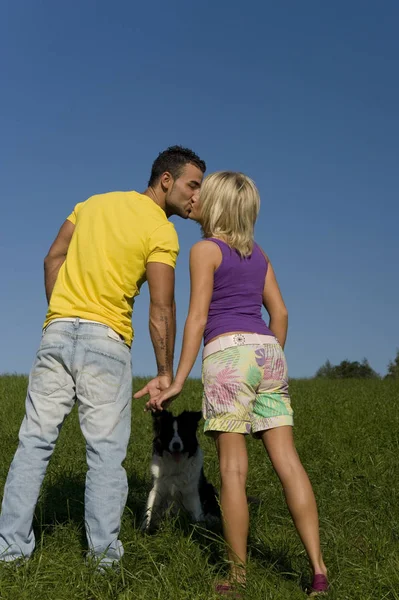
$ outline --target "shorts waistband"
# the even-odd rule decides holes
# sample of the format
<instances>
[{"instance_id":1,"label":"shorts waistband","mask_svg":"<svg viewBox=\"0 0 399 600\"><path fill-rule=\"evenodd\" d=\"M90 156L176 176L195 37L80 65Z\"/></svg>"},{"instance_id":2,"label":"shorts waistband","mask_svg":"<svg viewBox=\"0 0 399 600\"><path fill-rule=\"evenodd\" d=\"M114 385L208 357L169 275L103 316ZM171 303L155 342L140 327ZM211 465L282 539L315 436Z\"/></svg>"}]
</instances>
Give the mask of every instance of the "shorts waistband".
<instances>
[{"instance_id":1,"label":"shorts waistband","mask_svg":"<svg viewBox=\"0 0 399 600\"><path fill-rule=\"evenodd\" d=\"M80 323L85 324L92 324L104 327L108 330L108 335L112 338L122 342L126 343L122 335L118 333L113 329L107 325L103 323L94 320L90 320L78 317L62 317L56 318L51 320L46 326L43 331L44 332L51 325L55 323L64 322L72 322L78 324Z\"/></svg>"},{"instance_id":2,"label":"shorts waistband","mask_svg":"<svg viewBox=\"0 0 399 600\"><path fill-rule=\"evenodd\" d=\"M254 345L273 344L278 344L277 339L273 336L250 333L239 333L231 335L221 336L206 345L203 350L203 359L204 359L211 354L234 346Z\"/></svg>"}]
</instances>

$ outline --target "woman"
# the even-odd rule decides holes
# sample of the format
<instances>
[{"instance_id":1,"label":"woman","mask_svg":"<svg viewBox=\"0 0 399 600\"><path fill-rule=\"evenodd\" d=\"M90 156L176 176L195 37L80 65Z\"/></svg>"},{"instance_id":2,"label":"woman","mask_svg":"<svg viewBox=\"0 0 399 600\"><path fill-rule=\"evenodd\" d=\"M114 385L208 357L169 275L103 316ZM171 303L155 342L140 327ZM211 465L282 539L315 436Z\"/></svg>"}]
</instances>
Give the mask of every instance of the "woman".
<instances>
[{"instance_id":1,"label":"woman","mask_svg":"<svg viewBox=\"0 0 399 600\"><path fill-rule=\"evenodd\" d=\"M311 484L295 449L292 430L293 415L288 392L287 366L283 350L287 333L288 316L272 266L266 254L254 241L254 227L260 207L260 198L253 181L241 173L221 172L209 175L204 181L198 201L194 203L190 217L200 223L205 238L193 246L190 255L191 294L189 311L185 326L181 356L175 379L170 387L146 404L149 410L160 410L180 393L197 357L204 335L203 371L205 432L215 440L219 460L221 480L220 500L223 518L223 526L230 564L229 580L216 585L219 594L231 594L238 585L245 585L249 518L246 494L246 483L248 464L245 436L250 433L261 439L282 484L290 513L307 553L313 571L312 596L328 590L327 572L320 550L317 507ZM262 303L270 316L269 327L263 320L261 314Z\"/></svg>"}]
</instances>

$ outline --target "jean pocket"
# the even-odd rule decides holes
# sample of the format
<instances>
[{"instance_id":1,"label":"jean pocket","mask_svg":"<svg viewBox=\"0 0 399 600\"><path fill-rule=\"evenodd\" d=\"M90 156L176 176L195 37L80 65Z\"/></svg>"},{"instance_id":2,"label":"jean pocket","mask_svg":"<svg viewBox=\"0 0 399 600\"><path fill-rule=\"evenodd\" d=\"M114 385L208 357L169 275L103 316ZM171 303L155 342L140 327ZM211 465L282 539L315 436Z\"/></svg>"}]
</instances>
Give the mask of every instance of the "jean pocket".
<instances>
[{"instance_id":1,"label":"jean pocket","mask_svg":"<svg viewBox=\"0 0 399 600\"><path fill-rule=\"evenodd\" d=\"M29 387L31 391L46 396L51 395L68 384L68 376L64 364L62 356L63 344L42 344L37 352L35 361L29 379Z\"/></svg>"},{"instance_id":2,"label":"jean pocket","mask_svg":"<svg viewBox=\"0 0 399 600\"><path fill-rule=\"evenodd\" d=\"M117 356L107 353L94 350L86 350L82 367L77 383L77 395L82 394L85 399L90 401L96 405L103 405L113 403L117 401L121 385L124 375L127 363L121 356Z\"/></svg>"}]
</instances>

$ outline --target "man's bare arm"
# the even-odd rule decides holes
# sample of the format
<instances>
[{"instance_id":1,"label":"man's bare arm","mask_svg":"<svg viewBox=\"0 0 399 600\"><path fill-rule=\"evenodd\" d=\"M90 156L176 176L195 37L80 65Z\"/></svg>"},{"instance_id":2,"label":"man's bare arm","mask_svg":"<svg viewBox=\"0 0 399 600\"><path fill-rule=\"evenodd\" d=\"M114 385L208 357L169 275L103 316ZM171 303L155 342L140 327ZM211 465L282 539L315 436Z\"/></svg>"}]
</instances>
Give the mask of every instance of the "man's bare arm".
<instances>
[{"instance_id":1,"label":"man's bare arm","mask_svg":"<svg viewBox=\"0 0 399 600\"><path fill-rule=\"evenodd\" d=\"M44 260L45 287L47 302L49 302L59 271L65 260L69 246L75 227L73 223L68 220L66 220L61 227L57 236L50 248L48 253Z\"/></svg>"},{"instance_id":2,"label":"man's bare arm","mask_svg":"<svg viewBox=\"0 0 399 600\"><path fill-rule=\"evenodd\" d=\"M174 270L171 266L161 263L147 263L146 275L149 287L150 299L150 310L149 329L157 364L158 376L173 378L173 362L176 328L176 321L174 296L175 274Z\"/></svg>"}]
</instances>

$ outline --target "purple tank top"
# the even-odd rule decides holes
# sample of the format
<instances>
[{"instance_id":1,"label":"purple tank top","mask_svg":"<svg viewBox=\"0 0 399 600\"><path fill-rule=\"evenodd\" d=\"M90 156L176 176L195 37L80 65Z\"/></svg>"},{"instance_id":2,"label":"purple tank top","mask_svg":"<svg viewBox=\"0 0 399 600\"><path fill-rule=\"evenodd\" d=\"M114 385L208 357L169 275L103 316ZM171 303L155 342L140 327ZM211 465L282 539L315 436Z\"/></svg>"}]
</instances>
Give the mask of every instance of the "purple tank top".
<instances>
[{"instance_id":1,"label":"purple tank top","mask_svg":"<svg viewBox=\"0 0 399 600\"><path fill-rule=\"evenodd\" d=\"M219 267L215 270L213 291L204 336L205 345L213 338L223 334L235 331L241 331L269 335L273 335L262 318L261 310L265 280L268 264L264 255L257 244L254 244L253 251L249 257L241 258L238 252L221 240L214 238L207 239L217 244L222 252L222 261Z\"/></svg>"}]
</instances>

